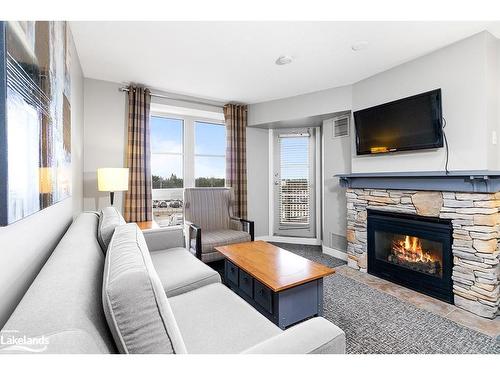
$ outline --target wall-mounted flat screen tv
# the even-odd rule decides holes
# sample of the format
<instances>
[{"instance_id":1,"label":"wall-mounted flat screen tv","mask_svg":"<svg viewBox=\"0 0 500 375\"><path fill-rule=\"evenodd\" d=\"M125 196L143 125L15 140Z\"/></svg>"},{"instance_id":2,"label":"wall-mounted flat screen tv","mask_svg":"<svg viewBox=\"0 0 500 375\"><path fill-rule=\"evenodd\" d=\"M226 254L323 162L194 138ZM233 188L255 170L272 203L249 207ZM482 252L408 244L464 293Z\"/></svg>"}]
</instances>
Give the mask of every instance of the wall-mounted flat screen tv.
<instances>
[{"instance_id":1,"label":"wall-mounted flat screen tv","mask_svg":"<svg viewBox=\"0 0 500 375\"><path fill-rule=\"evenodd\" d=\"M357 155L376 154L391 152L438 148L443 146L442 110L441 99L441 89L431 91L369 108L354 112L354 118L355 122Z\"/></svg>"}]
</instances>

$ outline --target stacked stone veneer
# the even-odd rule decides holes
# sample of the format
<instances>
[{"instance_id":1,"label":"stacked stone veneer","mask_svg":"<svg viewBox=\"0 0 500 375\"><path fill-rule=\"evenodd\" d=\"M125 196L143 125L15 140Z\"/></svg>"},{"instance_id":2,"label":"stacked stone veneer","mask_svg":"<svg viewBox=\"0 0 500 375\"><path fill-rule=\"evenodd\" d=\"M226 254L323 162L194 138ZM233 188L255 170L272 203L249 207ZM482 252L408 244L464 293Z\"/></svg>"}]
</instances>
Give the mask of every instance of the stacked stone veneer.
<instances>
[{"instance_id":1,"label":"stacked stone veneer","mask_svg":"<svg viewBox=\"0 0 500 375\"><path fill-rule=\"evenodd\" d=\"M347 197L347 217L348 265L363 272L367 270L367 209L370 209L451 219L453 227L453 267L452 276L455 305L481 316L491 318L499 314L500 294L500 252L498 244L500 229L500 193L466 193L411 191L375 189L348 189L346 193Z\"/></svg>"}]
</instances>

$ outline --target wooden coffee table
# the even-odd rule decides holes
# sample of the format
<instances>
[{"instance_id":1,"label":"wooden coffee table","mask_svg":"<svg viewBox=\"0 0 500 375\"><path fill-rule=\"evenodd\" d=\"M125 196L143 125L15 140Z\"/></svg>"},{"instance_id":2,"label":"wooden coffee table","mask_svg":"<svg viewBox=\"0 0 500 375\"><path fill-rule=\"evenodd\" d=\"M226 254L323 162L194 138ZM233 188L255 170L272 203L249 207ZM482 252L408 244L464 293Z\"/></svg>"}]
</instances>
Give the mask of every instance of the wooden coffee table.
<instances>
[{"instance_id":1,"label":"wooden coffee table","mask_svg":"<svg viewBox=\"0 0 500 375\"><path fill-rule=\"evenodd\" d=\"M310 317L322 315L323 299L323 277L333 274L334 270L263 241L255 241L218 247L214 248L225 256L225 284L253 306L261 313L282 329Z\"/></svg>"}]
</instances>

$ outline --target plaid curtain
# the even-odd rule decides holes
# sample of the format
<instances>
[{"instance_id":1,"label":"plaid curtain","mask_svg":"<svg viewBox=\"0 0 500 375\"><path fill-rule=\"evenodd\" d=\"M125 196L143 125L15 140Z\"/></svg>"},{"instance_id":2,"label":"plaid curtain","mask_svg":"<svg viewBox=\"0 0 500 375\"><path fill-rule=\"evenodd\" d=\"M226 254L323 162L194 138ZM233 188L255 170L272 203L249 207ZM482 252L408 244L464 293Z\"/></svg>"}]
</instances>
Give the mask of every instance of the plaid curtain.
<instances>
[{"instance_id":1,"label":"plaid curtain","mask_svg":"<svg viewBox=\"0 0 500 375\"><path fill-rule=\"evenodd\" d=\"M224 112L227 138L226 159L226 186L233 188L235 199L234 214L241 218L247 218L247 192L246 157L246 137L247 115L247 105L240 105L228 104L224 106Z\"/></svg>"},{"instance_id":2,"label":"plaid curtain","mask_svg":"<svg viewBox=\"0 0 500 375\"><path fill-rule=\"evenodd\" d=\"M143 88L130 86L128 94L128 136L127 159L127 165L129 169L129 189L125 195L124 219L128 222L151 221L152 217L151 155L150 150L150 130L149 125L150 103L150 90Z\"/></svg>"}]
</instances>

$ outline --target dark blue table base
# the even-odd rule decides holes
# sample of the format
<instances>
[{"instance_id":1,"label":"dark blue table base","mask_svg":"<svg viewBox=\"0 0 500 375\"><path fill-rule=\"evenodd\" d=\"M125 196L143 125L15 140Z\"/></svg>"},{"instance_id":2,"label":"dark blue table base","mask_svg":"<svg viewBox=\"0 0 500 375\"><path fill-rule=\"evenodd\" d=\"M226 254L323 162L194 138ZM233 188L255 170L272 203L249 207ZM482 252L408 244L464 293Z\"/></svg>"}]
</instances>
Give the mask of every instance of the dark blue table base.
<instances>
[{"instance_id":1,"label":"dark blue table base","mask_svg":"<svg viewBox=\"0 0 500 375\"><path fill-rule=\"evenodd\" d=\"M226 259L224 273L224 281L227 286L255 308L263 315L282 329L284 329L292 325L309 318L322 315L323 303L323 279L318 279L278 292L274 292L247 273Z\"/></svg>"}]
</instances>

